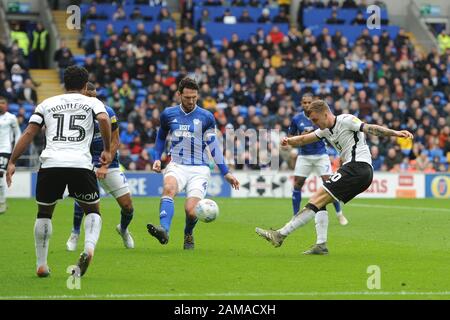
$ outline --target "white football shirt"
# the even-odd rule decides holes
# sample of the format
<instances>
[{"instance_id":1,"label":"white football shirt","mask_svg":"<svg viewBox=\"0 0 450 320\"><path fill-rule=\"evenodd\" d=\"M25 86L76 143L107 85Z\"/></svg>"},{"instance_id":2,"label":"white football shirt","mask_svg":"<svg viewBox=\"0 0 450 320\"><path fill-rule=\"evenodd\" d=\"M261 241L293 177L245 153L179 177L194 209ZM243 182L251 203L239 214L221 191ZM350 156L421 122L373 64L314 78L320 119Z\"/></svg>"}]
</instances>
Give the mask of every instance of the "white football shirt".
<instances>
[{"instance_id":1,"label":"white football shirt","mask_svg":"<svg viewBox=\"0 0 450 320\"><path fill-rule=\"evenodd\" d=\"M34 123L45 127L45 148L42 152L40 158L42 168L60 167L93 169L90 147L94 132L94 124L95 116L101 113L107 113L103 103L96 98L88 97L78 93L70 93L52 97L45 100L37 106L34 113L30 119L29 123Z\"/></svg>"},{"instance_id":2,"label":"white football shirt","mask_svg":"<svg viewBox=\"0 0 450 320\"><path fill-rule=\"evenodd\" d=\"M372 163L371 154L365 139L365 135L362 131L363 126L363 122L353 115L347 114L343 114L336 117L336 121L332 127L323 130L319 129L315 130L316 136L321 139L325 139L338 151L344 165L349 162L365 162L371 165Z\"/></svg>"},{"instance_id":3,"label":"white football shirt","mask_svg":"<svg viewBox=\"0 0 450 320\"><path fill-rule=\"evenodd\" d=\"M16 116L8 112L7 112L0 116L0 153L12 154L13 142L17 142L21 134L20 128Z\"/></svg>"}]
</instances>

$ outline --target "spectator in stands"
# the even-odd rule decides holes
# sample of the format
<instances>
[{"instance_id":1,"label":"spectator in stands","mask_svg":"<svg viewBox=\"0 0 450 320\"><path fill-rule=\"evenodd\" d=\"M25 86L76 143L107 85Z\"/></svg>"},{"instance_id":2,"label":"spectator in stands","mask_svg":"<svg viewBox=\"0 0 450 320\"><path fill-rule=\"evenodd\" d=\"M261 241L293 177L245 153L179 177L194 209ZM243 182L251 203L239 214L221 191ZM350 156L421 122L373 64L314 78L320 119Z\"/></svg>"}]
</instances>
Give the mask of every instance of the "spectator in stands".
<instances>
[{"instance_id":1,"label":"spectator in stands","mask_svg":"<svg viewBox=\"0 0 450 320\"><path fill-rule=\"evenodd\" d=\"M273 26L269 34L269 36L273 44L276 45L280 44L283 41L284 35L279 29L277 26Z\"/></svg>"},{"instance_id":2,"label":"spectator in stands","mask_svg":"<svg viewBox=\"0 0 450 320\"><path fill-rule=\"evenodd\" d=\"M261 15L257 20L258 23L271 23L270 12L271 11L267 8L264 8Z\"/></svg>"},{"instance_id":3,"label":"spectator in stands","mask_svg":"<svg viewBox=\"0 0 450 320\"><path fill-rule=\"evenodd\" d=\"M0 88L0 95L4 97L10 102L17 102L17 94L14 88L13 89L13 84L11 80L7 79L8 80L5 80L3 84L3 88Z\"/></svg>"},{"instance_id":4,"label":"spectator in stands","mask_svg":"<svg viewBox=\"0 0 450 320\"><path fill-rule=\"evenodd\" d=\"M236 22L236 17L234 16L229 8L225 9L225 10L223 15L216 18L215 17L215 22L219 22L232 24Z\"/></svg>"},{"instance_id":5,"label":"spectator in stands","mask_svg":"<svg viewBox=\"0 0 450 320\"><path fill-rule=\"evenodd\" d=\"M87 20L105 20L109 18L105 15L100 13L100 14L97 13L97 9L95 5L91 5L93 6L89 7L88 11L86 14L82 15L82 19L81 20L83 25L85 24Z\"/></svg>"},{"instance_id":6,"label":"spectator in stands","mask_svg":"<svg viewBox=\"0 0 450 320\"><path fill-rule=\"evenodd\" d=\"M344 24L345 22L345 20L338 18L337 15L338 14L336 10L333 10L331 16L331 17L326 20L326 24Z\"/></svg>"},{"instance_id":7,"label":"spectator in stands","mask_svg":"<svg viewBox=\"0 0 450 320\"><path fill-rule=\"evenodd\" d=\"M242 6L240 7L246 6L246 2L243 0L232 0L231 3L232 6Z\"/></svg>"},{"instance_id":8,"label":"spectator in stands","mask_svg":"<svg viewBox=\"0 0 450 320\"><path fill-rule=\"evenodd\" d=\"M242 15L238 18L238 22L243 23L253 23L254 21L254 20L249 14L248 10L246 9L244 9Z\"/></svg>"},{"instance_id":9,"label":"spectator in stands","mask_svg":"<svg viewBox=\"0 0 450 320\"><path fill-rule=\"evenodd\" d=\"M167 7L162 7L158 16L157 20L160 21L171 21L173 20L171 15Z\"/></svg>"},{"instance_id":10,"label":"spectator in stands","mask_svg":"<svg viewBox=\"0 0 450 320\"><path fill-rule=\"evenodd\" d=\"M374 170L376 171L380 171L384 162L384 157L379 154L379 150L377 146L373 145L370 149L372 157L372 165Z\"/></svg>"},{"instance_id":11,"label":"spectator in stands","mask_svg":"<svg viewBox=\"0 0 450 320\"><path fill-rule=\"evenodd\" d=\"M204 25L206 24L204 23L213 22L213 20L210 16L208 9L203 9L200 17L197 22L197 26L196 24L197 30L199 30L203 24Z\"/></svg>"},{"instance_id":12,"label":"spectator in stands","mask_svg":"<svg viewBox=\"0 0 450 320\"><path fill-rule=\"evenodd\" d=\"M17 99L19 103L23 103L25 102L31 104L36 104L37 102L37 93L34 87L32 80L30 78L26 79L23 85L18 91Z\"/></svg>"},{"instance_id":13,"label":"spectator in stands","mask_svg":"<svg viewBox=\"0 0 450 320\"><path fill-rule=\"evenodd\" d=\"M135 164L133 164L133 161L131 157L130 156L130 151L127 146L122 143L119 148L119 161L122 166L127 170L135 170Z\"/></svg>"},{"instance_id":14,"label":"spectator in stands","mask_svg":"<svg viewBox=\"0 0 450 320\"><path fill-rule=\"evenodd\" d=\"M366 25L367 21L364 17L363 13L360 11L359 10L355 18L351 21L351 25Z\"/></svg>"},{"instance_id":15,"label":"spectator in stands","mask_svg":"<svg viewBox=\"0 0 450 320\"><path fill-rule=\"evenodd\" d=\"M289 19L284 10L280 10L277 16L274 17L273 22L274 23L289 23Z\"/></svg>"},{"instance_id":16,"label":"spectator in stands","mask_svg":"<svg viewBox=\"0 0 450 320\"><path fill-rule=\"evenodd\" d=\"M128 123L126 131L122 131L120 135L120 139L122 143L126 145L130 145L134 140L135 138L139 136L139 133L135 130L135 126L131 123Z\"/></svg>"},{"instance_id":17,"label":"spectator in stands","mask_svg":"<svg viewBox=\"0 0 450 320\"><path fill-rule=\"evenodd\" d=\"M28 57L29 53L30 40L29 39L27 33L21 30L20 24L17 23L13 25L13 27L10 36L12 42L17 42L18 47L21 49L25 57Z\"/></svg>"},{"instance_id":18,"label":"spectator in stands","mask_svg":"<svg viewBox=\"0 0 450 320\"><path fill-rule=\"evenodd\" d=\"M85 48L86 55L91 55L97 52L102 50L104 46L104 43L101 38L100 34L96 33L93 37L89 39L84 48Z\"/></svg>"},{"instance_id":19,"label":"spectator in stands","mask_svg":"<svg viewBox=\"0 0 450 320\"><path fill-rule=\"evenodd\" d=\"M17 93L24 83L28 76L25 70L18 64L14 64L11 69L11 79L13 86L14 91Z\"/></svg>"},{"instance_id":20,"label":"spectator in stands","mask_svg":"<svg viewBox=\"0 0 450 320\"><path fill-rule=\"evenodd\" d=\"M186 25L187 26L191 28L194 28L194 23L193 16L194 14L195 0L184 0L183 2L182 0L181 17L181 26L183 29Z\"/></svg>"},{"instance_id":21,"label":"spectator in stands","mask_svg":"<svg viewBox=\"0 0 450 320\"><path fill-rule=\"evenodd\" d=\"M151 164L152 166L152 163L148 153L144 148L140 153L138 160L136 162L136 170L140 170L151 171L152 169Z\"/></svg>"},{"instance_id":22,"label":"spectator in stands","mask_svg":"<svg viewBox=\"0 0 450 320\"><path fill-rule=\"evenodd\" d=\"M59 69L60 81L62 85L63 81L64 69L71 65L75 64L71 50L67 47L65 41L61 41L60 46L60 47L54 54L53 60L57 63Z\"/></svg>"},{"instance_id":23,"label":"spectator in stands","mask_svg":"<svg viewBox=\"0 0 450 320\"><path fill-rule=\"evenodd\" d=\"M315 8L321 9L325 8L325 5L322 0L312 0L311 5Z\"/></svg>"},{"instance_id":24,"label":"spectator in stands","mask_svg":"<svg viewBox=\"0 0 450 320\"><path fill-rule=\"evenodd\" d=\"M443 54L447 51L446 50L450 48L450 36L446 31L444 28L439 35L438 34L437 38L439 45L440 53Z\"/></svg>"},{"instance_id":25,"label":"spectator in stands","mask_svg":"<svg viewBox=\"0 0 450 320\"><path fill-rule=\"evenodd\" d=\"M358 8L358 6L355 1L356 0L344 0L343 5L342 3L342 8L349 9L354 9Z\"/></svg>"},{"instance_id":26,"label":"spectator in stands","mask_svg":"<svg viewBox=\"0 0 450 320\"><path fill-rule=\"evenodd\" d=\"M337 9L340 5L338 0L329 0L327 4L327 8Z\"/></svg>"},{"instance_id":27,"label":"spectator in stands","mask_svg":"<svg viewBox=\"0 0 450 320\"><path fill-rule=\"evenodd\" d=\"M127 18L126 13L123 7L122 6L118 6L117 10L114 13L112 17L112 18L114 21L121 20L125 20Z\"/></svg>"},{"instance_id":28,"label":"spectator in stands","mask_svg":"<svg viewBox=\"0 0 450 320\"><path fill-rule=\"evenodd\" d=\"M386 170L389 171L394 168L395 165L399 165L402 161L402 157L403 158L400 152L399 152L394 148L389 148L386 158L384 163L386 167Z\"/></svg>"},{"instance_id":29,"label":"spectator in stands","mask_svg":"<svg viewBox=\"0 0 450 320\"><path fill-rule=\"evenodd\" d=\"M48 51L50 38L48 32L44 27L42 23L38 22L35 29L32 34L32 44L31 49L33 54L34 62L33 67L39 69L47 69L48 65L47 60Z\"/></svg>"},{"instance_id":30,"label":"spectator in stands","mask_svg":"<svg viewBox=\"0 0 450 320\"><path fill-rule=\"evenodd\" d=\"M222 1L220 0L204 0L203 2L203 6L220 6L222 5Z\"/></svg>"}]
</instances>

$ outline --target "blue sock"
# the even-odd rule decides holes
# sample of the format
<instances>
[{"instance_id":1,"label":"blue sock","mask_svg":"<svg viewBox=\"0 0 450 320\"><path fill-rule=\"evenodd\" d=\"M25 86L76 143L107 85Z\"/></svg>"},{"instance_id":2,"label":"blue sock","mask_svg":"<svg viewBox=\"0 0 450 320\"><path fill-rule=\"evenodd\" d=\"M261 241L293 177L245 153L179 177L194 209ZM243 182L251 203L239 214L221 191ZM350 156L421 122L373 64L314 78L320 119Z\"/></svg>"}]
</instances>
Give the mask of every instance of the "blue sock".
<instances>
[{"instance_id":1,"label":"blue sock","mask_svg":"<svg viewBox=\"0 0 450 320\"><path fill-rule=\"evenodd\" d=\"M341 206L339 201L334 201L333 204L335 208L336 212L336 213L341 212Z\"/></svg>"},{"instance_id":2,"label":"blue sock","mask_svg":"<svg viewBox=\"0 0 450 320\"><path fill-rule=\"evenodd\" d=\"M193 231L194 228L198 221L198 218L196 218L193 220L187 217L186 218L186 222L184 232L185 235L190 234L188 235L192 235Z\"/></svg>"},{"instance_id":3,"label":"blue sock","mask_svg":"<svg viewBox=\"0 0 450 320\"><path fill-rule=\"evenodd\" d=\"M172 198L168 197L162 197L160 203L160 223L163 228L169 233L170 228L172 220L174 213L174 201Z\"/></svg>"},{"instance_id":4,"label":"blue sock","mask_svg":"<svg viewBox=\"0 0 450 320\"><path fill-rule=\"evenodd\" d=\"M293 211L293 215L297 214L299 211L302 197L301 192L301 190L294 189L293 191L292 198Z\"/></svg>"},{"instance_id":5,"label":"blue sock","mask_svg":"<svg viewBox=\"0 0 450 320\"><path fill-rule=\"evenodd\" d=\"M82 209L79 204L75 201L74 204L74 210L73 227L72 232L78 234L80 234L81 225L84 214L83 210Z\"/></svg>"},{"instance_id":6,"label":"blue sock","mask_svg":"<svg viewBox=\"0 0 450 320\"><path fill-rule=\"evenodd\" d=\"M133 218L133 214L134 210L132 208L131 212L127 212L122 209L121 212L121 220L120 224L122 232L124 232L127 228Z\"/></svg>"}]
</instances>

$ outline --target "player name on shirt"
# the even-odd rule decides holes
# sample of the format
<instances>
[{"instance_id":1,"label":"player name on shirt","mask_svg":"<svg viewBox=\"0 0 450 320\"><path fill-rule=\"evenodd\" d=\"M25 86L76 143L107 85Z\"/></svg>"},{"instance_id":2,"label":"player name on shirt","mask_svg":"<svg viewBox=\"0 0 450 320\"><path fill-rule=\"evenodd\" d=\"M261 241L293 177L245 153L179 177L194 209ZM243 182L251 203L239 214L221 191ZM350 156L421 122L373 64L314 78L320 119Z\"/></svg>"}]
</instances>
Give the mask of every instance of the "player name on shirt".
<instances>
[{"instance_id":1,"label":"player name on shirt","mask_svg":"<svg viewBox=\"0 0 450 320\"><path fill-rule=\"evenodd\" d=\"M48 112L55 113L61 111L73 109L71 110L79 110L79 109L83 110L87 113L91 112L92 110L92 108L88 105L87 104L81 105L78 103L66 103L68 104L54 106L54 107L49 108Z\"/></svg>"}]
</instances>

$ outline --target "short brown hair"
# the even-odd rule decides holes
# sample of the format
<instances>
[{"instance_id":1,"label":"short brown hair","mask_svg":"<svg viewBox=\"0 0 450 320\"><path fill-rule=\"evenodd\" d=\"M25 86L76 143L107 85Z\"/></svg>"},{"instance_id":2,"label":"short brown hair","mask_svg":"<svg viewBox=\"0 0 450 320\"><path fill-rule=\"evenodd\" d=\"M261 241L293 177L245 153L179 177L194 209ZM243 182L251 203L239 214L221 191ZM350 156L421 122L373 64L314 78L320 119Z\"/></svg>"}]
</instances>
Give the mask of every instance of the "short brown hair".
<instances>
[{"instance_id":1,"label":"short brown hair","mask_svg":"<svg viewBox=\"0 0 450 320\"><path fill-rule=\"evenodd\" d=\"M319 100L313 100L313 101L305 111L305 114L308 118L312 112L316 112L321 113L326 111L330 111L330 109L327 103L323 100L317 99Z\"/></svg>"},{"instance_id":2,"label":"short brown hair","mask_svg":"<svg viewBox=\"0 0 450 320\"><path fill-rule=\"evenodd\" d=\"M184 88L186 88L198 91L200 90L199 86L195 80L189 77L186 77L182 79L179 84L178 90L182 95Z\"/></svg>"}]
</instances>

